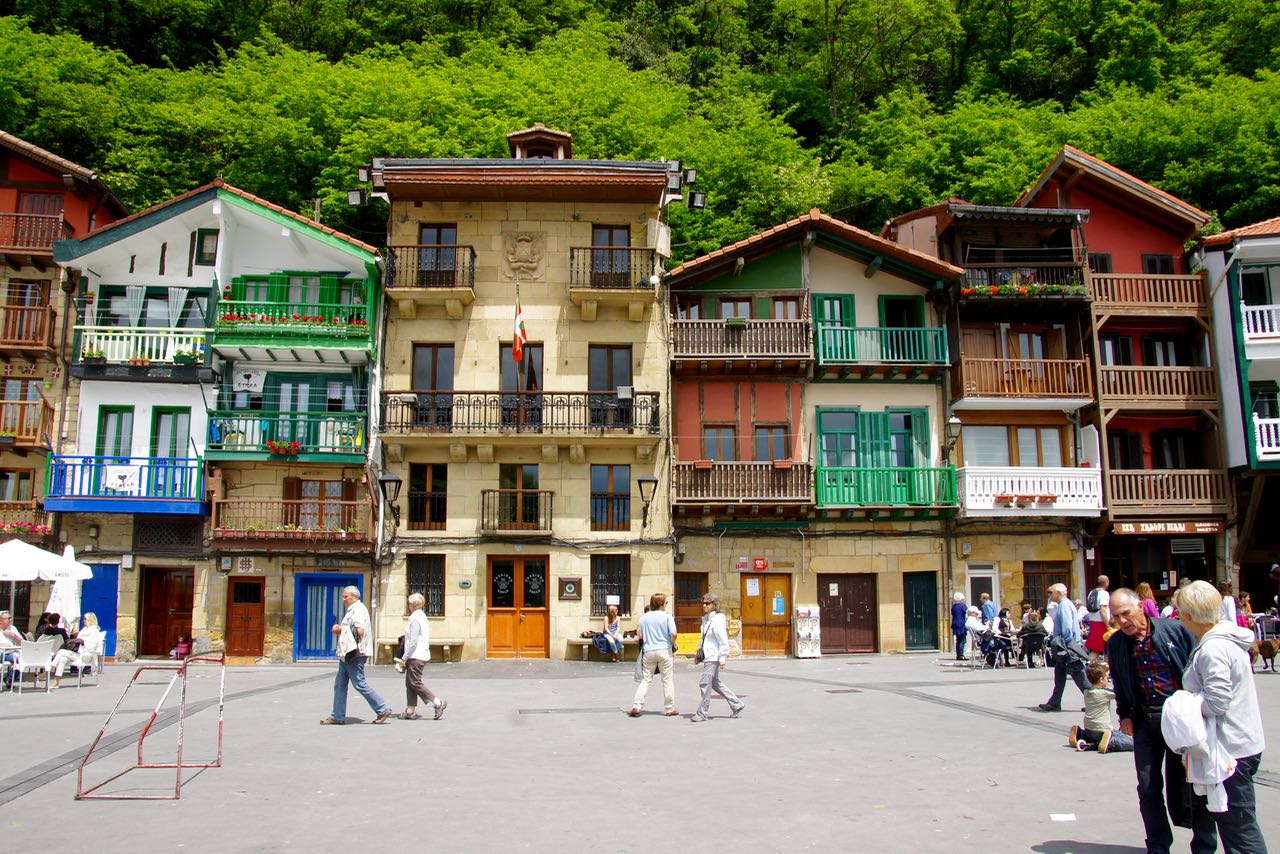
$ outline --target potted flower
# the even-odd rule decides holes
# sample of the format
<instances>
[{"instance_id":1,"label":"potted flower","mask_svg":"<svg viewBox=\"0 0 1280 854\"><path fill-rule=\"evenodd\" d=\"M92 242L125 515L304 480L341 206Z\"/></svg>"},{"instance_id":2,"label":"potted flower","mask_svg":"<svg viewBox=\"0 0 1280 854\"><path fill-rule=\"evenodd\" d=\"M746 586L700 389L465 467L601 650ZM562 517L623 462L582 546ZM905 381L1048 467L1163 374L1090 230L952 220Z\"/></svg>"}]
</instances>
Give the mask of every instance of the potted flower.
<instances>
[{"instance_id":1,"label":"potted flower","mask_svg":"<svg viewBox=\"0 0 1280 854\"><path fill-rule=\"evenodd\" d=\"M296 441L282 441L268 440L266 444L268 452L273 455L279 456L290 457L297 456L301 449L300 444Z\"/></svg>"},{"instance_id":2,"label":"potted flower","mask_svg":"<svg viewBox=\"0 0 1280 854\"><path fill-rule=\"evenodd\" d=\"M176 350L173 355L173 360L175 364L182 365L196 365L201 355L197 349L191 349L189 350Z\"/></svg>"},{"instance_id":3,"label":"potted flower","mask_svg":"<svg viewBox=\"0 0 1280 854\"><path fill-rule=\"evenodd\" d=\"M90 346L86 346L82 351L81 360L84 365L101 365L105 364L105 352L100 348Z\"/></svg>"}]
</instances>

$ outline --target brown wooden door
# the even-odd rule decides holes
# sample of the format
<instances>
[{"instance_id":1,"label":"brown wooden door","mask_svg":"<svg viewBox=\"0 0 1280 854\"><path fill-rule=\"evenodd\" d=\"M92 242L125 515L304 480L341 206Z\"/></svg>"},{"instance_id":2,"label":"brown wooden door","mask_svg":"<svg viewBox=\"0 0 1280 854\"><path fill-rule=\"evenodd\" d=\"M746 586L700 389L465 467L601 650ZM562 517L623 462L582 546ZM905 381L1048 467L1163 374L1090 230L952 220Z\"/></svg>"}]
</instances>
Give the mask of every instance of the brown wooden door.
<instances>
[{"instance_id":1,"label":"brown wooden door","mask_svg":"<svg viewBox=\"0 0 1280 854\"><path fill-rule=\"evenodd\" d=\"M490 557L489 562L487 628L487 655L496 658L531 657L549 657L549 616L547 574L548 560L546 556L532 557Z\"/></svg>"},{"instance_id":2,"label":"brown wooden door","mask_svg":"<svg viewBox=\"0 0 1280 854\"><path fill-rule=\"evenodd\" d=\"M791 575L783 573L744 573L741 578L742 650L744 654L784 655L790 652L791 628Z\"/></svg>"},{"instance_id":3,"label":"brown wooden door","mask_svg":"<svg viewBox=\"0 0 1280 854\"><path fill-rule=\"evenodd\" d=\"M691 633L699 634L701 630L702 609L701 604L702 596L708 592L708 577L706 573L684 572L675 572L675 601L673 614L679 634Z\"/></svg>"},{"instance_id":4,"label":"brown wooden door","mask_svg":"<svg viewBox=\"0 0 1280 854\"><path fill-rule=\"evenodd\" d=\"M194 584L194 574L192 569L174 569L149 567L142 569L143 580L141 624L139 655L167 655L176 644L179 636L191 637Z\"/></svg>"},{"instance_id":5,"label":"brown wooden door","mask_svg":"<svg viewBox=\"0 0 1280 854\"><path fill-rule=\"evenodd\" d=\"M877 583L875 574L818 574L818 587L820 614L821 650L825 654L864 653L877 652Z\"/></svg>"},{"instance_id":6,"label":"brown wooden door","mask_svg":"<svg viewBox=\"0 0 1280 854\"><path fill-rule=\"evenodd\" d=\"M232 577L229 580L228 605L225 647L228 655L257 657L263 655L265 579Z\"/></svg>"}]
</instances>

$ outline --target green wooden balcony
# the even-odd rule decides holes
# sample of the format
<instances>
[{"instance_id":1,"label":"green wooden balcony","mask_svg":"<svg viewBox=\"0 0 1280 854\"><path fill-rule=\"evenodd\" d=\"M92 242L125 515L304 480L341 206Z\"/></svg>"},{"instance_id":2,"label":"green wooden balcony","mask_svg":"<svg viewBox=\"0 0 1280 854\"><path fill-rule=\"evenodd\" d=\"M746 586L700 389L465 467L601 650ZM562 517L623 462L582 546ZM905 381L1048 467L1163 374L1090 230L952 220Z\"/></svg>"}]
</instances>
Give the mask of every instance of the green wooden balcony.
<instances>
[{"instance_id":1,"label":"green wooden balcony","mask_svg":"<svg viewBox=\"0 0 1280 854\"><path fill-rule=\"evenodd\" d=\"M942 372L949 361L945 328L918 328L856 327L834 325L818 322L815 327L816 374L821 375L857 376L864 379L933 378Z\"/></svg>"},{"instance_id":2,"label":"green wooden balcony","mask_svg":"<svg viewBox=\"0 0 1280 854\"><path fill-rule=\"evenodd\" d=\"M245 459L261 459L281 461L358 463L364 460L366 445L366 416L364 412L335 412L251 411L222 409L209 411L209 436L206 446L207 457L212 460Z\"/></svg>"},{"instance_id":3,"label":"green wooden balcony","mask_svg":"<svg viewBox=\"0 0 1280 854\"><path fill-rule=\"evenodd\" d=\"M818 508L933 508L954 509L956 505L956 474L953 466L938 467L842 467L818 466L816 480L817 502Z\"/></svg>"},{"instance_id":4,"label":"green wooden balcony","mask_svg":"<svg viewBox=\"0 0 1280 854\"><path fill-rule=\"evenodd\" d=\"M223 349L236 346L265 347L315 347L349 349L367 349L372 342L368 306L361 304L259 301L224 299L218 302L213 338L214 346Z\"/></svg>"}]
</instances>

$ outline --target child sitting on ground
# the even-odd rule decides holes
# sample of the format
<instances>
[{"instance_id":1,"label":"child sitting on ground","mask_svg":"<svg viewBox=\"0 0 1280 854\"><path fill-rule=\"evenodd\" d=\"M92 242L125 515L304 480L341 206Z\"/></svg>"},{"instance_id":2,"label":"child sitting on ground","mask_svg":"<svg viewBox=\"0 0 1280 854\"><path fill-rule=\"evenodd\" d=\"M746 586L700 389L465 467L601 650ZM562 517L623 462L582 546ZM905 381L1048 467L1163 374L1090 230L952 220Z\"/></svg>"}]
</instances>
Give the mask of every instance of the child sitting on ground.
<instances>
[{"instance_id":1,"label":"child sitting on ground","mask_svg":"<svg viewBox=\"0 0 1280 854\"><path fill-rule=\"evenodd\" d=\"M176 645L170 652L170 658L177 659L184 659L192 654L192 642L184 635L180 635Z\"/></svg>"},{"instance_id":2,"label":"child sitting on ground","mask_svg":"<svg viewBox=\"0 0 1280 854\"><path fill-rule=\"evenodd\" d=\"M1080 751L1096 748L1100 753L1134 751L1134 746L1132 737L1112 727L1112 715L1111 706L1115 694L1107 688L1108 672L1104 663L1096 662L1087 666L1086 675L1092 687L1084 692L1085 706L1084 726L1071 726L1068 744Z\"/></svg>"}]
</instances>

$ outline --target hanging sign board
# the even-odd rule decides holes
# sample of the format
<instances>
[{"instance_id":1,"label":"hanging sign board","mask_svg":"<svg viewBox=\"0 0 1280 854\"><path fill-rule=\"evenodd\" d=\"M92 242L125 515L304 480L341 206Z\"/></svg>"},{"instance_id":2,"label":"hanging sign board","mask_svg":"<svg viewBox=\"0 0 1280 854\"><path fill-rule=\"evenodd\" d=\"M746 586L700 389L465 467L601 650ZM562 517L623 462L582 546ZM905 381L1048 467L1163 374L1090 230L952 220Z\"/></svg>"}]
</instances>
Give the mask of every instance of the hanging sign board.
<instances>
[{"instance_id":1,"label":"hanging sign board","mask_svg":"<svg viewBox=\"0 0 1280 854\"><path fill-rule=\"evenodd\" d=\"M1223 524L1221 520L1172 520L1168 521L1150 521L1118 522L1114 523L1114 533L1120 535L1184 534L1194 534L1207 535L1223 533Z\"/></svg>"},{"instance_id":2,"label":"hanging sign board","mask_svg":"<svg viewBox=\"0 0 1280 854\"><path fill-rule=\"evenodd\" d=\"M266 373L265 369L236 369L233 373L233 392L246 392L252 394L261 394L264 387Z\"/></svg>"}]
</instances>

